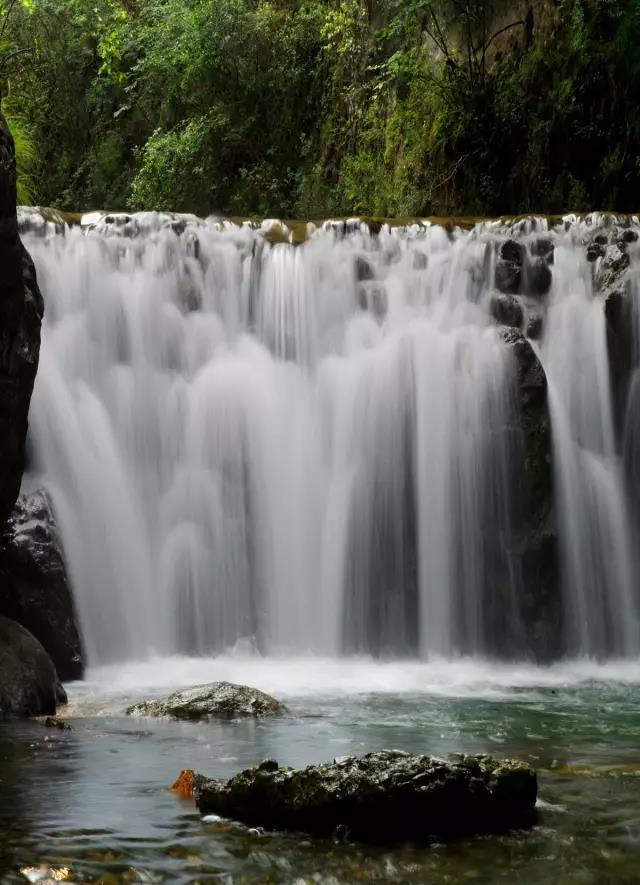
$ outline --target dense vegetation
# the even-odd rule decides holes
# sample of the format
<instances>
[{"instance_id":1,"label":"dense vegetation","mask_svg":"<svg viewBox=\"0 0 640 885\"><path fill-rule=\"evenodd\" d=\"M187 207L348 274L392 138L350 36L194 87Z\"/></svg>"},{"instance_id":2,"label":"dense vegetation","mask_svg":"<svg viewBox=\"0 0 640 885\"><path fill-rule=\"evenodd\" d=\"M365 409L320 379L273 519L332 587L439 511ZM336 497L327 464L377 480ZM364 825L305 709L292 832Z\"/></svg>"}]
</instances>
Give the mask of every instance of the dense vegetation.
<instances>
[{"instance_id":1,"label":"dense vegetation","mask_svg":"<svg viewBox=\"0 0 640 885\"><path fill-rule=\"evenodd\" d=\"M355 212L379 215L476 214L604 208L631 211L640 207L640 0L255 0L0 0L0 75L4 105L33 172L24 194L39 202L73 210L90 207L168 208L206 213L314 216Z\"/></svg>"}]
</instances>

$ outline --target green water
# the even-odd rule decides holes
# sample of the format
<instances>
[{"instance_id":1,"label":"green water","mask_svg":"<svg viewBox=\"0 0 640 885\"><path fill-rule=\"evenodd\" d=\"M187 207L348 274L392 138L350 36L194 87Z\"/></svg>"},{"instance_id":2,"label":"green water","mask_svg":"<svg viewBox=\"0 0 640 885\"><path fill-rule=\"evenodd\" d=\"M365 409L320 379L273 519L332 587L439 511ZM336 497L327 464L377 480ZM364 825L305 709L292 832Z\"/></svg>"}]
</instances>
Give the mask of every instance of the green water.
<instances>
[{"instance_id":1,"label":"green water","mask_svg":"<svg viewBox=\"0 0 640 885\"><path fill-rule=\"evenodd\" d=\"M392 684L383 684L386 670L373 669L367 684L322 686L314 673L314 688L301 692L298 678L285 699L295 716L278 721L194 724L123 717L124 700L140 696L140 690L120 691L112 685L71 687L70 732L48 729L35 721L0 725L0 881L6 882L36 881L47 869L74 882L278 883L429 882L615 883L640 881L640 686L626 674L625 681L563 681L561 674L548 685L535 686L535 674L519 686L488 683L424 685L421 691L395 691ZM189 767L213 776L228 776L269 756L295 766L384 747L437 754L482 751L529 760L539 771L539 802L536 825L531 830L429 846L373 847L252 831L231 822L203 822L192 804L167 790L182 768ZM416 673L404 680L414 686Z\"/></svg>"}]
</instances>

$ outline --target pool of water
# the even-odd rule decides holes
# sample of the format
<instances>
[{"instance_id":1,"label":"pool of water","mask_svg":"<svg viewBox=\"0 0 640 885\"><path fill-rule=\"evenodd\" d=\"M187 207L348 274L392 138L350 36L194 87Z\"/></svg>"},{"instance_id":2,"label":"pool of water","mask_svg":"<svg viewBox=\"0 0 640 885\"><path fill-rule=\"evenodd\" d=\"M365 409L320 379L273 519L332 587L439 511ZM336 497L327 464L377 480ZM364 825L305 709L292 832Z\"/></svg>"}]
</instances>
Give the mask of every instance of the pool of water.
<instances>
[{"instance_id":1,"label":"pool of water","mask_svg":"<svg viewBox=\"0 0 640 885\"><path fill-rule=\"evenodd\" d=\"M431 882L613 883L638 882L640 866L640 661L605 665L581 662L546 669L482 664L474 661L376 664L368 661L264 660L241 656L217 660L167 659L90 671L86 681L68 686L70 705L64 712L73 730L63 732L32 721L0 724L0 882L67 880L76 882L277 883ZM484 752L528 760L539 770L538 820L532 830L426 846L374 847L249 830L230 821L203 821L192 804L168 790L183 767L221 778L269 757L296 766L387 747L439 755L455 752ZM262 688L285 700L294 715L274 721L194 724L126 717L127 704L171 688L225 678Z\"/></svg>"}]
</instances>

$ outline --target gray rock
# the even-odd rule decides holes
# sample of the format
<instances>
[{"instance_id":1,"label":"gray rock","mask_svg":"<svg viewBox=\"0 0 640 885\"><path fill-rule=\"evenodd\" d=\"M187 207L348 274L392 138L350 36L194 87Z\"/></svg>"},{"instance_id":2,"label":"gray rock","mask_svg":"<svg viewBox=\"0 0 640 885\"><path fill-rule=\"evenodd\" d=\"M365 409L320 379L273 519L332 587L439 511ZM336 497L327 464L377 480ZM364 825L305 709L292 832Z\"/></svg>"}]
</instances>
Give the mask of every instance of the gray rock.
<instances>
[{"instance_id":1,"label":"gray rock","mask_svg":"<svg viewBox=\"0 0 640 885\"><path fill-rule=\"evenodd\" d=\"M495 285L498 290L506 294L517 294L520 289L524 259L524 247L519 243L513 240L506 240L500 247L499 256L496 262L495 275Z\"/></svg>"},{"instance_id":2,"label":"gray rock","mask_svg":"<svg viewBox=\"0 0 640 885\"><path fill-rule=\"evenodd\" d=\"M521 583L521 609L526 633L519 651L528 651L535 659L547 661L562 653L562 623L563 615L560 590L560 565L554 507L550 417L548 407L546 374L529 341L519 332L513 329L503 329L502 336L511 349L516 367L516 378L524 456L524 469L522 487L519 497L522 503L521 524L516 532L517 568Z\"/></svg>"},{"instance_id":3,"label":"gray rock","mask_svg":"<svg viewBox=\"0 0 640 885\"><path fill-rule=\"evenodd\" d=\"M532 822L537 790L536 773L529 764L508 760L495 760L488 756L457 756L448 761L394 751L381 751L296 770L281 767L273 759L241 772L226 782L195 777L195 792L198 808L203 813L214 813L255 826L306 832L323 836L334 834L363 841L377 842L415 840L426 841L443 836L498 832Z\"/></svg>"},{"instance_id":4,"label":"gray rock","mask_svg":"<svg viewBox=\"0 0 640 885\"><path fill-rule=\"evenodd\" d=\"M536 313L528 316L526 327L526 337L533 340L539 340L542 336L544 326L543 315Z\"/></svg>"},{"instance_id":5,"label":"gray rock","mask_svg":"<svg viewBox=\"0 0 640 885\"><path fill-rule=\"evenodd\" d=\"M502 293L492 296L490 304L490 310L491 314L498 323L516 328L521 328L523 321L523 309L521 303L515 296Z\"/></svg>"},{"instance_id":6,"label":"gray rock","mask_svg":"<svg viewBox=\"0 0 640 885\"><path fill-rule=\"evenodd\" d=\"M43 302L37 283L34 266L19 237L16 210L16 186L15 155L13 142L3 117L0 112L0 392L0 527L8 517L18 496L23 470L28 411L38 363Z\"/></svg>"},{"instance_id":7,"label":"gray rock","mask_svg":"<svg viewBox=\"0 0 640 885\"><path fill-rule=\"evenodd\" d=\"M244 717L259 718L286 714L288 711L284 704L265 693L253 688L222 681L178 691L165 698L143 702L129 707L125 712L130 715L161 717L166 716L176 719L197 721L211 717L225 719Z\"/></svg>"},{"instance_id":8,"label":"gray rock","mask_svg":"<svg viewBox=\"0 0 640 885\"><path fill-rule=\"evenodd\" d=\"M54 665L41 644L23 626L0 615L0 719L11 717L24 717L42 715L56 715L56 704L66 704L66 695L58 679Z\"/></svg>"},{"instance_id":9,"label":"gray rock","mask_svg":"<svg viewBox=\"0 0 640 885\"><path fill-rule=\"evenodd\" d=\"M544 258L548 264L553 264L554 260L554 252L555 248L552 240L548 238L539 238L532 243L531 250L531 254L535 257Z\"/></svg>"},{"instance_id":10,"label":"gray rock","mask_svg":"<svg viewBox=\"0 0 640 885\"><path fill-rule=\"evenodd\" d=\"M357 256L355 260L355 267L356 279L360 282L368 280L373 280L375 277L375 273L373 267L369 261L362 256Z\"/></svg>"},{"instance_id":11,"label":"gray rock","mask_svg":"<svg viewBox=\"0 0 640 885\"><path fill-rule=\"evenodd\" d=\"M587 246L586 253L587 260L591 263L595 262L598 258L602 258L605 253L605 247L601 244L596 242L592 242Z\"/></svg>"},{"instance_id":12,"label":"gray rock","mask_svg":"<svg viewBox=\"0 0 640 885\"><path fill-rule=\"evenodd\" d=\"M550 267L545 258L537 258L528 261L525 267L523 282L523 289L526 294L539 297L547 294L551 286L552 278L552 273Z\"/></svg>"},{"instance_id":13,"label":"gray rock","mask_svg":"<svg viewBox=\"0 0 640 885\"><path fill-rule=\"evenodd\" d=\"M45 490L39 489L31 493L20 496L5 530L0 537L0 614L19 622L37 638L51 657L61 679L67 681L83 677L83 652L62 551L50 502Z\"/></svg>"}]
</instances>

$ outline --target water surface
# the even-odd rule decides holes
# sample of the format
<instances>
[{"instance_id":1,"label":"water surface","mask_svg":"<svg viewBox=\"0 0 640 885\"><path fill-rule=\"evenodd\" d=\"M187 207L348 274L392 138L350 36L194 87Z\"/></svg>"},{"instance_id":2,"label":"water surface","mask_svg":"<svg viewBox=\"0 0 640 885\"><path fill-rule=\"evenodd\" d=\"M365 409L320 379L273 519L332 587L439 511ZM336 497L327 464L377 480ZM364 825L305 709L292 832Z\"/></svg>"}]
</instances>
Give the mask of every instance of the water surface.
<instances>
[{"instance_id":1,"label":"water surface","mask_svg":"<svg viewBox=\"0 0 640 885\"><path fill-rule=\"evenodd\" d=\"M333 882L577 882L636 882L640 855L639 662L599 665L583 661L546 669L477 663L383 664L366 661L279 660L233 657L214 660L176 658L90 671L86 682L69 686L71 733L48 729L36 721L0 725L0 869L3 883L34 881L48 869L75 882ZM167 789L182 768L190 767L213 776L226 776L271 756L286 764L301 765L386 747L435 754L484 751L528 760L539 770L539 803L536 827L529 831L428 846L374 847L252 831L230 821L203 821L193 806ZM236 679L276 693L292 708L292 718L274 721L194 724L124 717L127 703L173 687L216 678Z\"/></svg>"}]
</instances>

